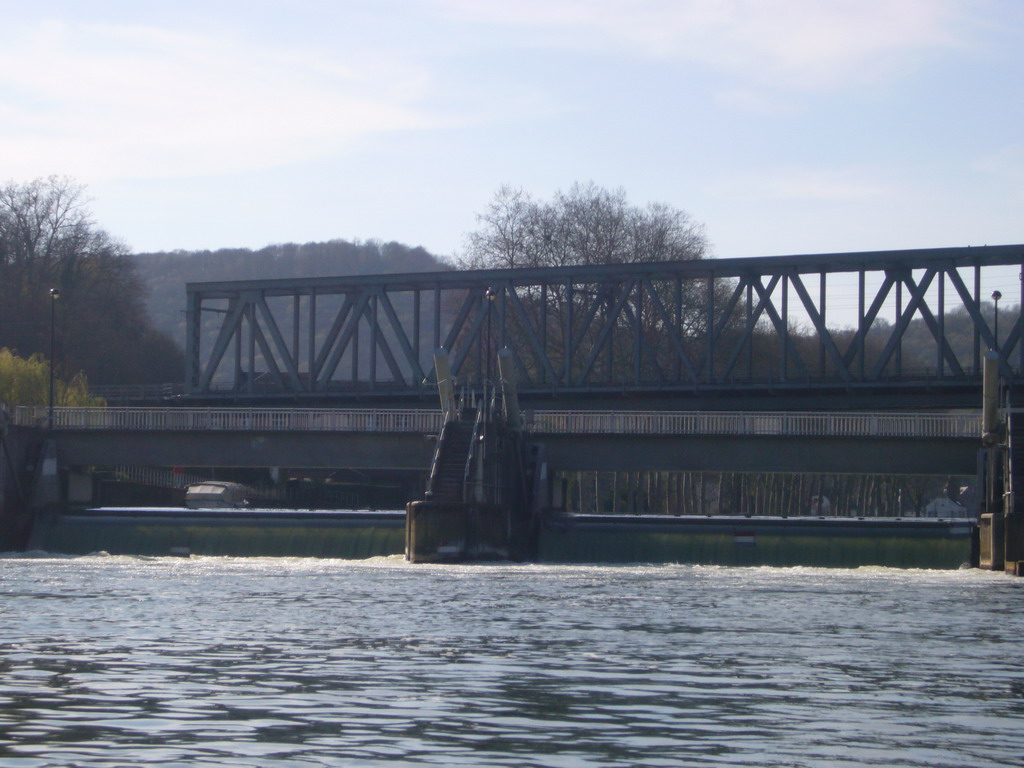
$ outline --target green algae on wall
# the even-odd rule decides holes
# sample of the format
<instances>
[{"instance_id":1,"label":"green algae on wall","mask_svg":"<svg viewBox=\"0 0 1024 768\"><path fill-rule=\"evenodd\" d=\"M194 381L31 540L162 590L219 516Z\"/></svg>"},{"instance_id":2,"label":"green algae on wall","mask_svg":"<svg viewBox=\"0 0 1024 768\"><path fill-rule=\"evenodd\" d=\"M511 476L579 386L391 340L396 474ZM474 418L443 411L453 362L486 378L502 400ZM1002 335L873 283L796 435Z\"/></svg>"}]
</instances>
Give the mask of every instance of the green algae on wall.
<instances>
[{"instance_id":1,"label":"green algae on wall","mask_svg":"<svg viewBox=\"0 0 1024 768\"><path fill-rule=\"evenodd\" d=\"M230 556L322 557L356 559L404 553L404 530L400 515L396 521L367 519L356 525L354 520L342 525L330 520L262 521L185 518L104 517L67 515L36 524L29 548L68 554L83 554L103 550L109 553L158 556L188 554Z\"/></svg>"}]
</instances>

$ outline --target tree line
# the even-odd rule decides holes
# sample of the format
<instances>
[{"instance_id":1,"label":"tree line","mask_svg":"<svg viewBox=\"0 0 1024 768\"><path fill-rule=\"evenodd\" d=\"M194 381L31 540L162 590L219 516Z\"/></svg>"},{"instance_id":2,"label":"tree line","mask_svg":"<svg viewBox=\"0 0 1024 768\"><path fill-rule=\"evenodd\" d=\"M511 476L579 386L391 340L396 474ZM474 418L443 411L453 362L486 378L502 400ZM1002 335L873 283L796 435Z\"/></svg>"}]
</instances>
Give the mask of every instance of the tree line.
<instances>
[{"instance_id":1,"label":"tree line","mask_svg":"<svg viewBox=\"0 0 1024 768\"><path fill-rule=\"evenodd\" d=\"M26 359L16 355L6 348L0 348L0 404L35 406L48 405L49 395L50 367L49 362L37 354ZM83 407L104 405L102 399L90 395L85 375L80 372L65 380L54 377L54 405L59 406Z\"/></svg>"},{"instance_id":2,"label":"tree line","mask_svg":"<svg viewBox=\"0 0 1024 768\"><path fill-rule=\"evenodd\" d=\"M177 340L185 339L185 284L189 282L209 282L245 279L268 279L325 276L404 273L452 269L451 265L422 248L375 240L352 242L337 239L325 242L275 244L256 250L243 248L191 251L153 252L136 254L133 259L137 272L147 289L147 308L154 325Z\"/></svg>"},{"instance_id":3,"label":"tree line","mask_svg":"<svg viewBox=\"0 0 1024 768\"><path fill-rule=\"evenodd\" d=\"M180 379L183 366L182 351L171 338L153 328L144 305L145 289L126 246L95 224L88 211L84 187L66 178L52 177L23 184L10 183L0 187L0 346L25 360L49 354L52 341L55 372L60 379L71 379L80 373L96 384L161 382Z\"/></svg>"}]
</instances>

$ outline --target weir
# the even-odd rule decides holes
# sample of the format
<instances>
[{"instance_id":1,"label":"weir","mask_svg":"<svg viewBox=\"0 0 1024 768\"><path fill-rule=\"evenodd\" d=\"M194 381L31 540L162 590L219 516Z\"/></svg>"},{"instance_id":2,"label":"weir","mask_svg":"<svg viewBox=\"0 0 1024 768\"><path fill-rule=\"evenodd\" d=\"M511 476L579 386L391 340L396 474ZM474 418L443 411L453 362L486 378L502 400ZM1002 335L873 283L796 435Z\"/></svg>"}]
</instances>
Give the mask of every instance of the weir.
<instances>
[{"instance_id":1,"label":"weir","mask_svg":"<svg viewBox=\"0 0 1024 768\"><path fill-rule=\"evenodd\" d=\"M34 549L80 554L101 550L113 553L354 557L404 554L416 563L505 559L556 562L684 562L713 564L950 567L977 561L973 520L949 520L804 517L793 507L788 516L605 515L568 514L562 484L548 481L556 476L549 448L571 468L618 459L619 467L668 466L693 469L725 463L733 453L744 457L742 467L779 464L792 472L830 453L821 439L848 446L829 461L857 453L911 469L930 464L960 475L977 465L978 415L781 413L614 413L522 412L505 357L498 359L501 377L486 395L442 390L440 410L409 412L212 409L102 409L86 412L56 409L54 432L12 423L5 438L3 549ZM253 462L315 437L325 446L354 442L355 446L386 445L387 436L433 447L433 459L422 459L422 496L403 513L374 513L370 511L203 510L90 507L72 503L85 476L68 464L68 457L100 455L88 446L94 433L101 448L115 444L131 423L152 447L171 434L171 451L187 468L191 454L184 446L211 443L224 446L216 461L254 449ZM990 553L1006 551L1007 515L988 512L986 531L1003 538L982 534L983 567L999 567ZM325 466L358 453L358 448L319 452L306 450L303 460L316 454ZM61 460L61 500L54 504L53 489L54 445ZM996 444L984 467L1000 467L1013 456ZM398 454L381 449L371 460L392 462ZM1002 562L1014 563L1012 518L1009 555ZM31 424L32 410L18 412L18 420ZM1000 423L1007 410L998 406L991 417ZM993 484L990 498L1002 497L1002 487ZM434 429L434 441L426 440L423 429ZM946 453L930 450L946 444Z\"/></svg>"}]
</instances>

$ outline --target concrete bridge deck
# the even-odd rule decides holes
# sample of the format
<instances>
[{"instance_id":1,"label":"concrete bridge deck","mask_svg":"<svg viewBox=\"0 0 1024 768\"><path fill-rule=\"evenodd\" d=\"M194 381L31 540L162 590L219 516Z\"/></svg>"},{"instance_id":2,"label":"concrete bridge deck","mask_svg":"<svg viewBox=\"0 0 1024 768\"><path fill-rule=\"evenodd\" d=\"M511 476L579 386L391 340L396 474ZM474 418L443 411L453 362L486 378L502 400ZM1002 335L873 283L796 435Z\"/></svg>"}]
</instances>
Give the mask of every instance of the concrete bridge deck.
<instances>
[{"instance_id":1,"label":"concrete bridge deck","mask_svg":"<svg viewBox=\"0 0 1024 768\"><path fill-rule=\"evenodd\" d=\"M559 470L656 470L779 471L923 474L974 474L980 442L980 414L976 411L942 413L726 412L629 412L538 411L527 414L527 429L533 439L546 444L549 467ZM56 408L53 429L63 466L103 465L334 468L427 470L442 417L437 410L353 409L181 408ZM17 408L12 422L19 428L44 427L48 416L45 408Z\"/></svg>"}]
</instances>

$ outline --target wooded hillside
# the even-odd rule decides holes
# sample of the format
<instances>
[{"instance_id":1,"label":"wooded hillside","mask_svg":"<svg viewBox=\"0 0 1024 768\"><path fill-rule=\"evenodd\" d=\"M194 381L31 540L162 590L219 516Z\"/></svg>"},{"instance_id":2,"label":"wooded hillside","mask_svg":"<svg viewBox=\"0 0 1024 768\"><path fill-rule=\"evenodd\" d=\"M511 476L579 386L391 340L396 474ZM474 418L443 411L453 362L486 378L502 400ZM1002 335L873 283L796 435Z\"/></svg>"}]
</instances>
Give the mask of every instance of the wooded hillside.
<instances>
[{"instance_id":1,"label":"wooded hillside","mask_svg":"<svg viewBox=\"0 0 1024 768\"><path fill-rule=\"evenodd\" d=\"M444 262L421 247L413 248L393 242L368 241L352 243L341 239L317 243L271 245L255 251L245 248L196 251L180 251L136 254L134 258L139 276L148 290L147 309L155 327L169 335L183 348L185 338L185 284L191 282L308 277L330 277L348 275L434 271L451 268Z\"/></svg>"}]
</instances>

